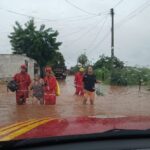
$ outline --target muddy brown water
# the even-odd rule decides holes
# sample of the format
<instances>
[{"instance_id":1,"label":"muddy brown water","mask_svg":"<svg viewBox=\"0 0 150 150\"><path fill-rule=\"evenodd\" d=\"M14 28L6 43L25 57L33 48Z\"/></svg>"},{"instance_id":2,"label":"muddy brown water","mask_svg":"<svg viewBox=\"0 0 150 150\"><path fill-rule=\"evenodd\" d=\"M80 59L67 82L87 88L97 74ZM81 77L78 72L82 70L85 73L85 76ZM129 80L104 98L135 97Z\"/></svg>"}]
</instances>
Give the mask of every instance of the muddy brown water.
<instances>
[{"instance_id":1,"label":"muddy brown water","mask_svg":"<svg viewBox=\"0 0 150 150\"><path fill-rule=\"evenodd\" d=\"M140 93L137 86L129 87L125 87L111 86L101 85L102 90L105 96L96 96L95 103L94 107L89 104L85 105L82 105L83 98L79 96L75 96L74 93L75 90L73 84L73 76L69 76L65 81L59 81L61 90L61 95L57 99L57 104L54 106L48 106L44 105L32 104L32 99L31 98L28 100L26 105L17 106L15 102L15 93L7 92L6 85L0 85L0 127L9 124L27 120L30 119L34 119L46 117L59 118L71 117L84 116L109 117L130 116L141 116L146 115L146 116L150 115L150 91L147 91L143 86Z\"/></svg>"}]
</instances>

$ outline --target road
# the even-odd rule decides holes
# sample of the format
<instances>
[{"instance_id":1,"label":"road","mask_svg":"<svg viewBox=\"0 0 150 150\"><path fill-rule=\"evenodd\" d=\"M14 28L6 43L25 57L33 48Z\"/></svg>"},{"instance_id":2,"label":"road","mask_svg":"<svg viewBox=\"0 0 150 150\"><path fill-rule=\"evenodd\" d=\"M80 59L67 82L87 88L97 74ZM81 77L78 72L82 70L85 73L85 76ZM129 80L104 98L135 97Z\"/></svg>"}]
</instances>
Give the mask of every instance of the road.
<instances>
[{"instance_id":1,"label":"road","mask_svg":"<svg viewBox=\"0 0 150 150\"><path fill-rule=\"evenodd\" d=\"M69 76L65 81L59 81L61 90L61 96L57 97L57 104L54 106L48 106L44 105L32 104L31 98L28 100L26 105L17 106L15 102L15 93L7 92L6 85L0 85L0 127L10 124L35 118L36 119L45 117L60 118L70 117L85 116L108 117L137 116L144 116L142 115L150 116L150 91L147 91L143 86L140 94L138 91L138 87L122 87L101 85L105 96L96 96L95 104L96 105L92 106L88 103L87 105L82 105L82 97L74 95L73 77Z\"/></svg>"}]
</instances>

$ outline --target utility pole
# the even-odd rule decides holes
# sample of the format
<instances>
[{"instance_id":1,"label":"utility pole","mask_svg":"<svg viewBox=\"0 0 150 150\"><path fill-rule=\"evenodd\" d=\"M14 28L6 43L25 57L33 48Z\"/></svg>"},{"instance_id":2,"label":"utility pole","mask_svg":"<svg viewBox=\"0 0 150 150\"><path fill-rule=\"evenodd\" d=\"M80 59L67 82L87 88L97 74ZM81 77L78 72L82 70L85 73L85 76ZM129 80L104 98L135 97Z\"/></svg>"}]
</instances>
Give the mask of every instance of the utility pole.
<instances>
[{"instance_id":1,"label":"utility pole","mask_svg":"<svg viewBox=\"0 0 150 150\"><path fill-rule=\"evenodd\" d=\"M112 8L110 9L111 21L111 84L113 84L113 80L114 74L113 72L114 70L113 67L114 69L113 63L114 65L114 9Z\"/></svg>"},{"instance_id":2,"label":"utility pole","mask_svg":"<svg viewBox=\"0 0 150 150\"><path fill-rule=\"evenodd\" d=\"M111 27L111 56L113 59L114 55L114 9L112 8L110 9L111 19L111 24L112 22Z\"/></svg>"}]
</instances>

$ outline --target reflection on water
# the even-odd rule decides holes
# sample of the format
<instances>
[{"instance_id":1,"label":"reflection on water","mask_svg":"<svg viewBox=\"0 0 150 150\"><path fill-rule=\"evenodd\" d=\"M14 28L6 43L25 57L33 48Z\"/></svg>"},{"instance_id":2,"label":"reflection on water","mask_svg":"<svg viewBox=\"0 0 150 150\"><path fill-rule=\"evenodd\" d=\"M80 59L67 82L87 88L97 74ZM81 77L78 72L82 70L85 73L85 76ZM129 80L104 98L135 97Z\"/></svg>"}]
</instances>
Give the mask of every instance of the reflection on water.
<instances>
[{"instance_id":1,"label":"reflection on water","mask_svg":"<svg viewBox=\"0 0 150 150\"><path fill-rule=\"evenodd\" d=\"M82 105L82 102L83 98L79 96L75 96L74 93L75 89L74 88L74 84L73 77L69 77L64 81L59 81L61 90L61 96L57 97L57 104L54 106L42 106L35 104L30 103L30 101L27 105L21 106L17 106L15 103L15 94L13 93L7 93L6 87L4 85L0 85L0 126L11 123L15 122L22 121L33 118L54 117L58 118L76 116L129 116L150 115L150 91L146 90L145 87L142 87L140 93L138 86L125 87L113 86L101 85L101 87L104 93L104 96L96 96L95 104L96 105L92 106L88 103L86 106Z\"/></svg>"}]
</instances>

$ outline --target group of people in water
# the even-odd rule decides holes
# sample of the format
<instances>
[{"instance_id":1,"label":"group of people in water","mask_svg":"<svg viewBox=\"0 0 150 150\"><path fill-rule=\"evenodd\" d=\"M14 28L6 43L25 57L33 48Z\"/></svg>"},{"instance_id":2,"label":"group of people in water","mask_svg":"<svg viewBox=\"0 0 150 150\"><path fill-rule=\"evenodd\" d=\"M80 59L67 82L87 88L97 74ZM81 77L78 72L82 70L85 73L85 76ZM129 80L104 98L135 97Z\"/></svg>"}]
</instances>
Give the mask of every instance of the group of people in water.
<instances>
[{"instance_id":1,"label":"group of people in water","mask_svg":"<svg viewBox=\"0 0 150 150\"><path fill-rule=\"evenodd\" d=\"M37 102L41 104L49 105L53 105L56 104L56 96L59 95L58 90L59 90L59 86L57 81L54 75L53 75L51 67L46 67L45 70L45 76L42 80L38 74L36 74L33 81L32 82L30 76L27 72L27 68L25 64L24 64L20 66L21 70L21 71L14 76L13 79L17 84L16 97L16 102L18 105L25 104L28 97L31 96L33 97L33 101Z\"/></svg>"},{"instance_id":2,"label":"group of people in water","mask_svg":"<svg viewBox=\"0 0 150 150\"><path fill-rule=\"evenodd\" d=\"M45 74L44 78L40 78L40 77L37 73L34 77L34 79L32 82L30 76L27 72L27 67L24 63L20 68L21 70L20 72L14 75L13 80L15 81L17 85L16 96L16 103L19 105L25 104L28 97L31 96L33 97L33 101L38 103L42 105L42 104L49 105L55 105L56 103L56 96L59 96L60 94L60 90L59 85L54 75L51 67L45 67ZM89 98L90 101L91 106L92 105L94 104L95 94L95 83L99 83L102 81L96 80L96 76L94 75L92 66L88 66L87 70L85 72L84 68L80 68L78 72L75 75L75 77L74 82L76 90L75 93L77 95L83 96L83 104L86 104Z\"/></svg>"},{"instance_id":3,"label":"group of people in water","mask_svg":"<svg viewBox=\"0 0 150 150\"><path fill-rule=\"evenodd\" d=\"M90 102L91 106L92 105L94 104L95 96L95 83L101 83L101 81L97 80L96 77L93 72L93 68L92 66L88 66L86 71L85 72L84 68L80 68L79 70L80 71L75 74L75 79L74 81L76 90L75 93L77 95L83 96L83 104L86 104L89 98Z\"/></svg>"}]
</instances>

